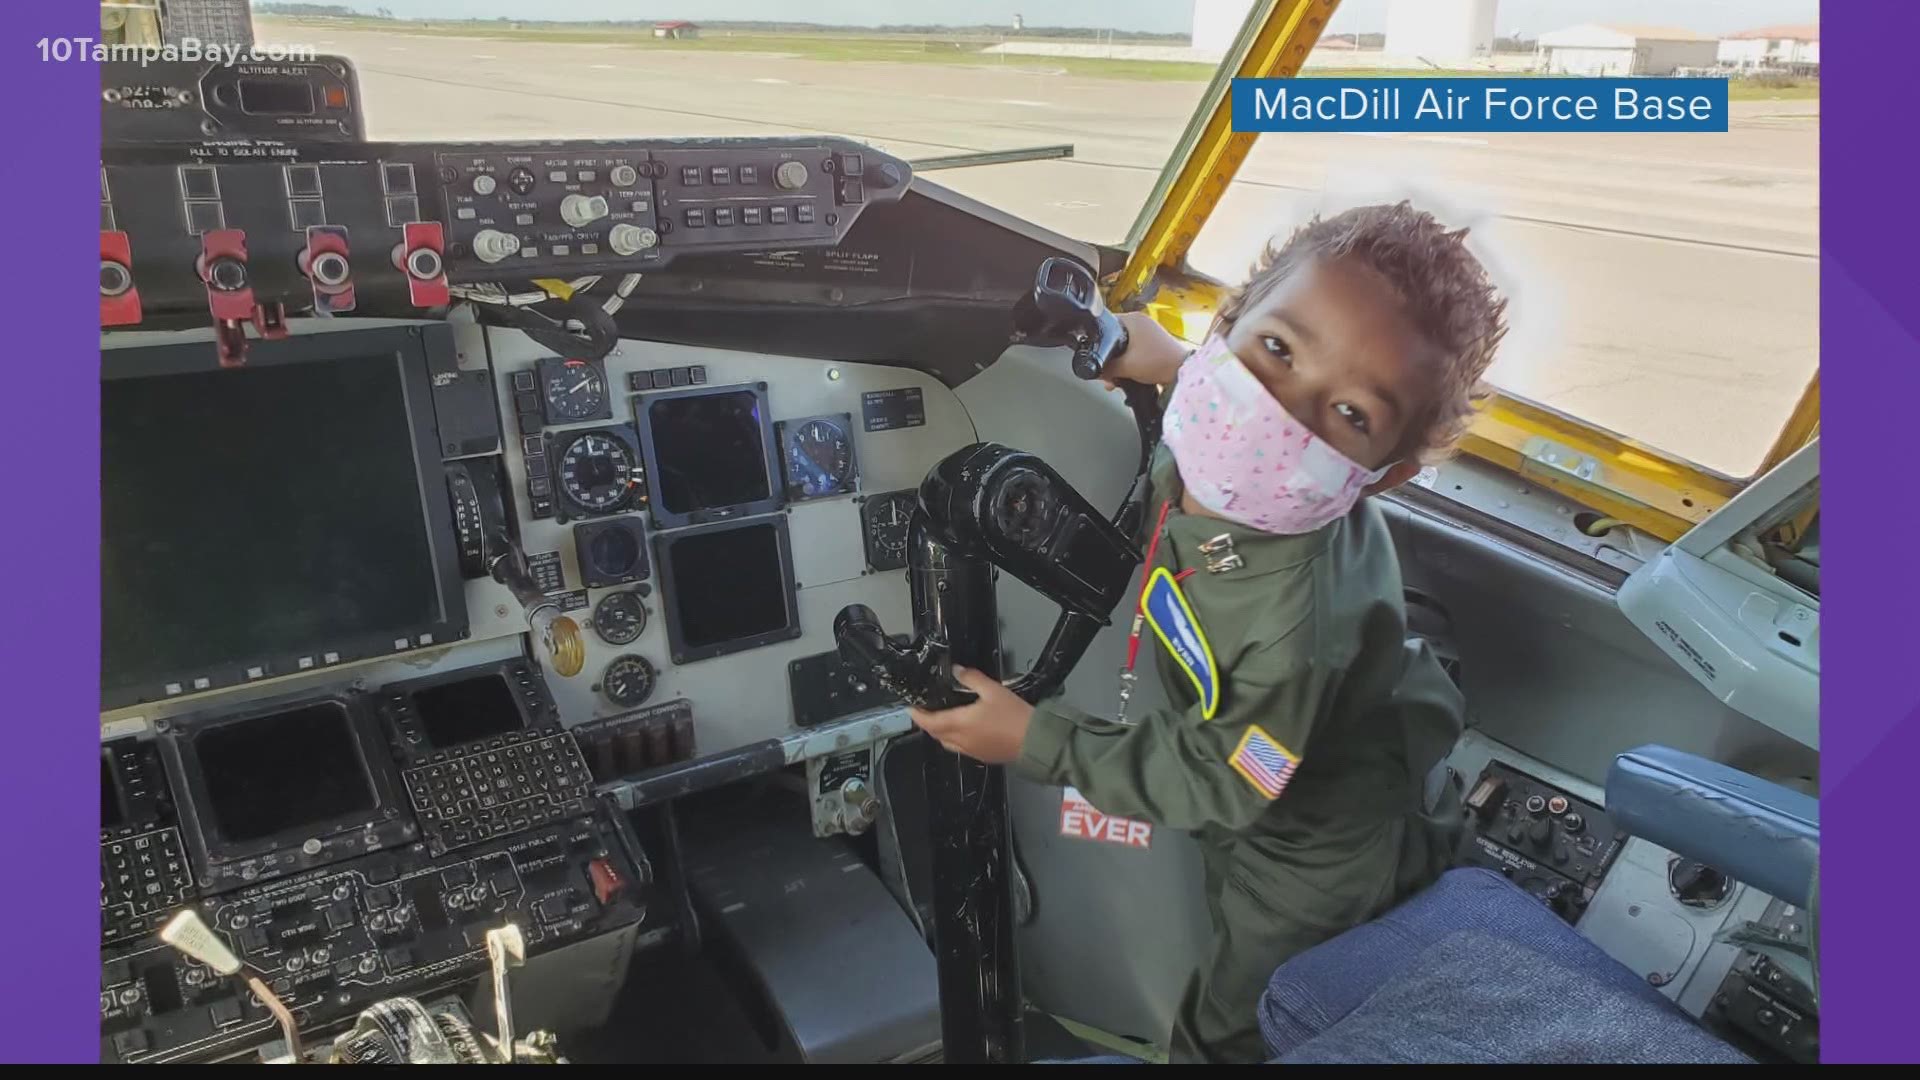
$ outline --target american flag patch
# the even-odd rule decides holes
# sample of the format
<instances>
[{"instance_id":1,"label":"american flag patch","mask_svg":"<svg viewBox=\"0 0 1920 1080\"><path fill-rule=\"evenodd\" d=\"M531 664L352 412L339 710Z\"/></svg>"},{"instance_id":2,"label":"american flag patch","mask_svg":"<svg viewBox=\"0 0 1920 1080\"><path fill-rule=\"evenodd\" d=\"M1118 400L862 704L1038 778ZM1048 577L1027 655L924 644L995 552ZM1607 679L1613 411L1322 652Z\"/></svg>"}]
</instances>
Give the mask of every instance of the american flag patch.
<instances>
[{"instance_id":1,"label":"american flag patch","mask_svg":"<svg viewBox=\"0 0 1920 1080\"><path fill-rule=\"evenodd\" d=\"M1298 765L1299 758L1288 751L1258 726L1250 726L1229 759L1229 764L1267 799L1277 798L1283 791Z\"/></svg>"}]
</instances>

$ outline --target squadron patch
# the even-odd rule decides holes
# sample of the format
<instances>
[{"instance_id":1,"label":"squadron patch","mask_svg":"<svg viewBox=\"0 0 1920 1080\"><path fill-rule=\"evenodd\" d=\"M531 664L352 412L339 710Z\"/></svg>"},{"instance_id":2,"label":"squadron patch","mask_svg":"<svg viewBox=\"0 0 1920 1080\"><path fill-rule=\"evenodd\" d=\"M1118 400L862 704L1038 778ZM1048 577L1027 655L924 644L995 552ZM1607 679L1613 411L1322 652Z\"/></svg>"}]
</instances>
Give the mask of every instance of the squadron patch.
<instances>
[{"instance_id":1,"label":"squadron patch","mask_svg":"<svg viewBox=\"0 0 1920 1080\"><path fill-rule=\"evenodd\" d=\"M1268 800L1279 797L1294 773L1300 760L1256 725L1251 725L1229 759L1229 764Z\"/></svg>"},{"instance_id":2,"label":"squadron patch","mask_svg":"<svg viewBox=\"0 0 1920 1080\"><path fill-rule=\"evenodd\" d=\"M1203 719L1212 720L1219 706L1220 688L1217 666L1207 641L1188 602L1171 573L1164 567L1154 569L1145 591L1142 607L1146 620L1178 665L1192 681L1199 696Z\"/></svg>"}]
</instances>

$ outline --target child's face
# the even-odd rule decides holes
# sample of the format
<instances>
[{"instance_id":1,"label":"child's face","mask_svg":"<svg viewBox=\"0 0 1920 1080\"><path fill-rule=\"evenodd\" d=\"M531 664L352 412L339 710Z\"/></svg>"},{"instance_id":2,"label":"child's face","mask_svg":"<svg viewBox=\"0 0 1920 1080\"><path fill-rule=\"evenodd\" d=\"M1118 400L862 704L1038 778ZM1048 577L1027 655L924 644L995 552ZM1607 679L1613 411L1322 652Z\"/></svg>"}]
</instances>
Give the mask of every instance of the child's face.
<instances>
[{"instance_id":1,"label":"child's face","mask_svg":"<svg viewBox=\"0 0 1920 1080\"><path fill-rule=\"evenodd\" d=\"M1227 345L1289 413L1338 450L1367 469L1376 469L1403 455L1404 444L1429 394L1427 354L1432 350L1401 312L1396 297L1377 276L1335 259L1305 265L1236 321L1227 333Z\"/></svg>"}]
</instances>

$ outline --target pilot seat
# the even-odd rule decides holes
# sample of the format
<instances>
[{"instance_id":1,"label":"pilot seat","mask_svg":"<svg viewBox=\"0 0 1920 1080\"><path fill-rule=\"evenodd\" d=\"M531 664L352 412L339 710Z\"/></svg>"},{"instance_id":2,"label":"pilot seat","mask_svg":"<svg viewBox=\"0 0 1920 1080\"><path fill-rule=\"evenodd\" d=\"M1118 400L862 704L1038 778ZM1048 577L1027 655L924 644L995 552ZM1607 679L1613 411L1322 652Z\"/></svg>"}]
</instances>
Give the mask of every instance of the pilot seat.
<instances>
[{"instance_id":1,"label":"pilot seat","mask_svg":"<svg viewBox=\"0 0 1920 1080\"><path fill-rule=\"evenodd\" d=\"M1497 872L1476 867L1451 870L1432 886L1394 910L1287 961L1276 971L1258 1007L1271 1063L1663 1063L1744 1064L1753 1059L1698 1024L1643 977L1619 962ZM1812 940L1817 941L1818 801L1702 758L1651 745L1618 756L1607 780L1607 811L1634 835L1710 865L1783 901L1811 909ZM1131 1062L1130 1058L1098 1058L1101 1063Z\"/></svg>"}]
</instances>

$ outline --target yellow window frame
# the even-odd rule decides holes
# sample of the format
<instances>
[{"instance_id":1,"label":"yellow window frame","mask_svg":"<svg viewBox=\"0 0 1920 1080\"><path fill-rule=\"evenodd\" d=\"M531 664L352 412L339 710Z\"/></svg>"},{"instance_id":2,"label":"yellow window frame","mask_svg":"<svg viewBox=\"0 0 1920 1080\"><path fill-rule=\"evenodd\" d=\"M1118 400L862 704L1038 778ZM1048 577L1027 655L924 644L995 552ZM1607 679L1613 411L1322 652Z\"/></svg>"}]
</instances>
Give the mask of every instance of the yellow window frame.
<instances>
[{"instance_id":1,"label":"yellow window frame","mask_svg":"<svg viewBox=\"0 0 1920 1080\"><path fill-rule=\"evenodd\" d=\"M1225 287L1188 271L1185 257L1251 149L1257 135L1232 131L1230 87L1233 79L1295 77L1339 4L1339 0L1257 0L1128 236L1128 261L1107 283L1107 303L1116 309L1142 308L1175 333L1197 341L1225 293ZM1484 459L1659 538L1673 541L1729 500L1745 483L1608 431L1577 418L1509 394L1495 394L1462 441L1461 453ZM1760 467L1762 474L1818 434L1819 378L1817 370Z\"/></svg>"}]
</instances>

